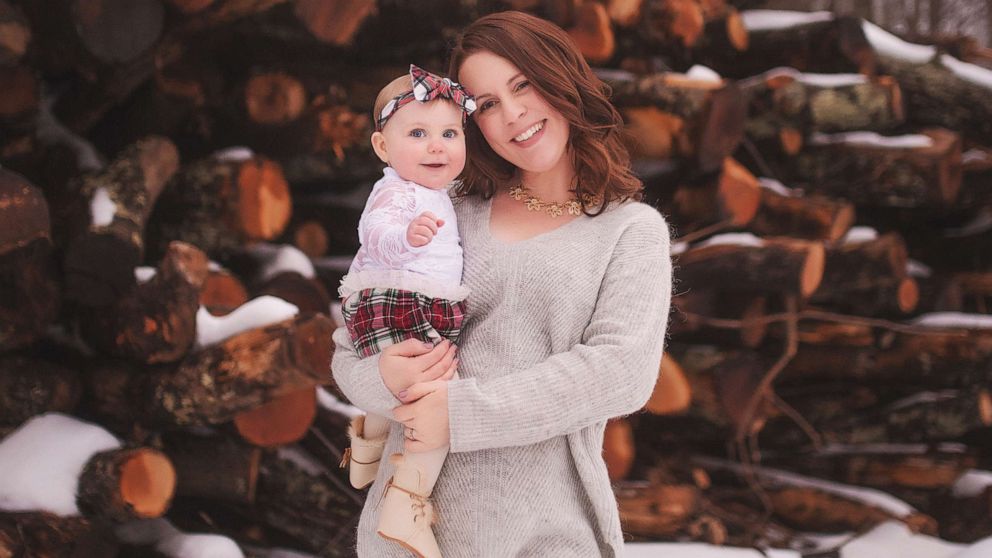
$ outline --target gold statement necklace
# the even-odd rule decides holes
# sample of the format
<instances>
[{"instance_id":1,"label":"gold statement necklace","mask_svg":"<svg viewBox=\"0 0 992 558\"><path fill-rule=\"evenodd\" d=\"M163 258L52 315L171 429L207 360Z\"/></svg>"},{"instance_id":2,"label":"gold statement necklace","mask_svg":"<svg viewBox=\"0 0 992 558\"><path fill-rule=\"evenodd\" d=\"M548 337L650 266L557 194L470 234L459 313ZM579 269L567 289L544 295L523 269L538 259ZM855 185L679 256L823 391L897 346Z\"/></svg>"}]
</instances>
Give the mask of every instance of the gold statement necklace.
<instances>
[{"instance_id":1,"label":"gold statement necklace","mask_svg":"<svg viewBox=\"0 0 992 558\"><path fill-rule=\"evenodd\" d=\"M546 202L533 195L523 184L510 188L509 193L510 197L515 200L523 202L529 211L543 211L553 218L566 214L579 216L582 212L582 206L578 196L564 202ZM582 201L588 206L598 206L601 202L601 197L586 193L581 195Z\"/></svg>"}]
</instances>

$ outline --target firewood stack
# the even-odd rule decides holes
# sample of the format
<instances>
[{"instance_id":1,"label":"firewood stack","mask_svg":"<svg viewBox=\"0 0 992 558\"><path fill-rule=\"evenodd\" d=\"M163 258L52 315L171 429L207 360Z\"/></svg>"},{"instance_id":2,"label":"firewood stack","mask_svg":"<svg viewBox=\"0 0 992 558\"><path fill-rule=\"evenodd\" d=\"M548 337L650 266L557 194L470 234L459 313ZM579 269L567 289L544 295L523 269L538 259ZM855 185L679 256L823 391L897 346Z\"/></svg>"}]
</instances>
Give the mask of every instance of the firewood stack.
<instances>
[{"instance_id":1,"label":"firewood stack","mask_svg":"<svg viewBox=\"0 0 992 558\"><path fill-rule=\"evenodd\" d=\"M14 441L46 435L51 426L97 432L104 445L74 450L78 492L61 508L40 504L0 512L0 554L115 556L166 555L183 532L223 534L247 555L265 556L268 548L287 547L322 556L349 556L363 493L352 490L338 467L350 409L330 378L332 298L357 244L357 219L381 165L369 148L369 108L379 87L414 63L442 72L450 38L471 20L498 8L527 10L566 28L613 94L646 196L672 223L676 285L666 351L655 392L642 413L609 422L603 448L627 533L637 540L695 540L723 544L794 545L804 531L862 531L886 519L961 542L992 535L992 490L983 471L992 469L992 317L992 72L955 57L982 50L905 43L861 19L816 13L745 11L756 3L725 0L502 1L121 0L108 2L0 0L0 364L0 464ZM54 440L51 452L14 457L60 462L65 441Z\"/></svg>"}]
</instances>

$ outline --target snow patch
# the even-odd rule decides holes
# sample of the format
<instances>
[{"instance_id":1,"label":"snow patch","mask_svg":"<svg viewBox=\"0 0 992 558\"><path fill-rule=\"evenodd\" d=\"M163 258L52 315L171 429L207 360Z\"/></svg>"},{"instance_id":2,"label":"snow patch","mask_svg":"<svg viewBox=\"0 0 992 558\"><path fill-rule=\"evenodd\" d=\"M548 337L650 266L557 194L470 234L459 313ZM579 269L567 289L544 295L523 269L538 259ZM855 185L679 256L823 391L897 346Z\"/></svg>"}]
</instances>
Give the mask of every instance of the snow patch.
<instances>
[{"instance_id":1,"label":"snow patch","mask_svg":"<svg viewBox=\"0 0 992 558\"><path fill-rule=\"evenodd\" d=\"M79 514L76 498L79 477L88 460L96 453L122 447L121 443L111 433L99 426L59 413L47 413L30 419L0 442L0 507L8 511L48 511L61 516L74 516Z\"/></svg>"},{"instance_id":2,"label":"snow patch","mask_svg":"<svg viewBox=\"0 0 992 558\"><path fill-rule=\"evenodd\" d=\"M912 533L904 524L894 521L888 521L878 525L870 531L846 544L842 549L840 554L841 558L870 558L887 557L914 558L953 558L959 550L965 549L965 545L951 543L929 536Z\"/></svg>"},{"instance_id":3,"label":"snow patch","mask_svg":"<svg viewBox=\"0 0 992 558\"><path fill-rule=\"evenodd\" d=\"M197 336L196 345L198 349L218 343L245 331L285 320L296 316L299 312L298 307L282 299L268 295L262 295L243 304L228 315L217 317L212 315L202 306L198 309L196 318Z\"/></svg>"},{"instance_id":4,"label":"snow patch","mask_svg":"<svg viewBox=\"0 0 992 558\"><path fill-rule=\"evenodd\" d=\"M238 162L248 160L254 157L254 153L250 148L241 146L236 146L222 149L214 153L214 157L219 160L225 162Z\"/></svg>"},{"instance_id":5,"label":"snow patch","mask_svg":"<svg viewBox=\"0 0 992 558\"><path fill-rule=\"evenodd\" d=\"M685 74L688 78L701 81L721 83L723 81L721 76L715 71L708 67L696 64L692 66Z\"/></svg>"},{"instance_id":6,"label":"snow patch","mask_svg":"<svg viewBox=\"0 0 992 558\"><path fill-rule=\"evenodd\" d=\"M311 279L316 276L313 264L307 255L294 246L290 245L280 245L265 243L258 243L249 249L251 254L263 262L260 279L265 282L280 273L288 271L294 271L306 278Z\"/></svg>"},{"instance_id":7,"label":"snow patch","mask_svg":"<svg viewBox=\"0 0 992 558\"><path fill-rule=\"evenodd\" d=\"M988 487L992 486L992 472L988 471L971 469L962 474L955 482L952 488L952 493L955 498L966 498L978 496L984 492Z\"/></svg>"},{"instance_id":8,"label":"snow patch","mask_svg":"<svg viewBox=\"0 0 992 558\"><path fill-rule=\"evenodd\" d=\"M90 202L91 219L92 225L101 227L108 226L112 223L116 212L117 205L110 197L107 189L103 187L99 187L94 194Z\"/></svg>"},{"instance_id":9,"label":"snow patch","mask_svg":"<svg viewBox=\"0 0 992 558\"><path fill-rule=\"evenodd\" d=\"M312 456L299 448L295 446L282 446L277 449L277 457L293 463L312 476L330 475L330 472Z\"/></svg>"},{"instance_id":10,"label":"snow patch","mask_svg":"<svg viewBox=\"0 0 992 558\"><path fill-rule=\"evenodd\" d=\"M796 195L793 189L786 186L776 179L764 177L758 178L759 185L780 195L788 197L792 197Z\"/></svg>"},{"instance_id":11,"label":"snow patch","mask_svg":"<svg viewBox=\"0 0 992 558\"><path fill-rule=\"evenodd\" d=\"M937 51L935 47L910 43L905 41L875 25L867 21L863 21L862 25L866 38L878 54L908 62L920 64L930 62L936 55Z\"/></svg>"},{"instance_id":12,"label":"snow patch","mask_svg":"<svg viewBox=\"0 0 992 558\"><path fill-rule=\"evenodd\" d=\"M137 520L120 525L115 530L116 537L126 544L139 545L153 545L157 551L173 558L244 558L244 555L237 544L230 538L213 534L188 534L179 530L167 519L160 519Z\"/></svg>"},{"instance_id":13,"label":"snow patch","mask_svg":"<svg viewBox=\"0 0 992 558\"><path fill-rule=\"evenodd\" d=\"M834 17L832 13L827 11L807 12L780 10L747 10L741 13L743 24L749 32L781 29L819 22L832 21Z\"/></svg>"},{"instance_id":14,"label":"snow patch","mask_svg":"<svg viewBox=\"0 0 992 558\"><path fill-rule=\"evenodd\" d=\"M145 283L152 279L157 273L157 269L155 267L145 266L134 267L134 272L135 278L138 283Z\"/></svg>"},{"instance_id":15,"label":"snow patch","mask_svg":"<svg viewBox=\"0 0 992 558\"><path fill-rule=\"evenodd\" d=\"M980 314L973 314L957 312L932 312L934 313L923 314L911 322L915 325L924 327L945 328L974 329L992 329L992 315Z\"/></svg>"},{"instance_id":16,"label":"snow patch","mask_svg":"<svg viewBox=\"0 0 992 558\"><path fill-rule=\"evenodd\" d=\"M846 244L861 243L876 240L878 237L878 233L874 228L865 226L855 226L850 228L842 239L841 243Z\"/></svg>"},{"instance_id":17,"label":"snow patch","mask_svg":"<svg viewBox=\"0 0 992 558\"><path fill-rule=\"evenodd\" d=\"M874 132L858 131L860 132L848 132L832 134L827 134L816 132L811 137L811 145L822 145L845 144L897 149L908 149L929 147L933 145L933 139L923 134L911 134L896 136L882 136Z\"/></svg>"},{"instance_id":18,"label":"snow patch","mask_svg":"<svg viewBox=\"0 0 992 558\"><path fill-rule=\"evenodd\" d=\"M720 245L735 245L757 247L761 247L766 244L763 240L751 233L726 233L713 236L693 247L700 248L707 246Z\"/></svg>"},{"instance_id":19,"label":"snow patch","mask_svg":"<svg viewBox=\"0 0 992 558\"><path fill-rule=\"evenodd\" d=\"M796 77L799 82L816 87L830 88L843 87L863 84L868 82L867 77L861 74L840 73L836 74L804 73L799 73Z\"/></svg>"},{"instance_id":20,"label":"snow patch","mask_svg":"<svg viewBox=\"0 0 992 558\"><path fill-rule=\"evenodd\" d=\"M907 275L913 278L928 278L932 276L932 268L924 263L911 259L907 259L906 269Z\"/></svg>"},{"instance_id":21,"label":"snow patch","mask_svg":"<svg viewBox=\"0 0 992 558\"><path fill-rule=\"evenodd\" d=\"M688 248L687 242L675 242L671 244L670 251L671 255L678 255L684 253Z\"/></svg>"},{"instance_id":22,"label":"snow patch","mask_svg":"<svg viewBox=\"0 0 992 558\"><path fill-rule=\"evenodd\" d=\"M962 79L984 88L992 89L992 70L987 69L977 65L964 62L946 54L940 57L941 63L948 69L957 76Z\"/></svg>"},{"instance_id":23,"label":"snow patch","mask_svg":"<svg viewBox=\"0 0 992 558\"><path fill-rule=\"evenodd\" d=\"M985 208L980 211L969 221L960 227L946 228L943 232L943 236L948 238L963 237L977 235L989 231L992 227L992 208Z\"/></svg>"},{"instance_id":24,"label":"snow patch","mask_svg":"<svg viewBox=\"0 0 992 558\"><path fill-rule=\"evenodd\" d=\"M317 392L317 401L320 406L328 410L341 414L350 418L365 414L361 409L341 401L331 393L322 387L318 387Z\"/></svg>"}]
</instances>

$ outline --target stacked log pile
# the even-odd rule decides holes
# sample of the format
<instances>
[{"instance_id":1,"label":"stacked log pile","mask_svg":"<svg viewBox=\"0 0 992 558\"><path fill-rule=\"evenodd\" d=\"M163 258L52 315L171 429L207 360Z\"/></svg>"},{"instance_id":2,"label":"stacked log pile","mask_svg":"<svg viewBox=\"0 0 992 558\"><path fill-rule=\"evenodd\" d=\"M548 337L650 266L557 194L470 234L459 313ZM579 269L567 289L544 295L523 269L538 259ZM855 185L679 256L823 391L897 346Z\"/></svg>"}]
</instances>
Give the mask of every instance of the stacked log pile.
<instances>
[{"instance_id":1,"label":"stacked log pile","mask_svg":"<svg viewBox=\"0 0 992 558\"><path fill-rule=\"evenodd\" d=\"M704 0L429 2L270 0L153 0L109 2L0 0L0 340L0 451L51 422L99 431L107 446L83 449L69 471L80 487L69 508L43 505L0 511L0 554L116 556L168 555L185 532L214 533L243 555L266 556L269 548L288 547L321 556L349 556L364 493L352 490L338 468L350 409L330 379L332 293L357 246L356 225L368 191L382 168L368 146L370 106L378 88L413 62L438 72L444 68L447 42L459 28L488 11L514 7L546 18L566 29L612 91L647 201L672 223L676 285L667 348L655 393L642 413L609 422L603 448L627 533L637 540L693 540L736 545L794 546L806 531L861 531L888 519L960 542L990 536L992 397L992 104L992 72L967 64L941 45L906 44L857 17L741 10L747 2ZM22 457L62 462L58 442L50 453Z\"/></svg>"}]
</instances>

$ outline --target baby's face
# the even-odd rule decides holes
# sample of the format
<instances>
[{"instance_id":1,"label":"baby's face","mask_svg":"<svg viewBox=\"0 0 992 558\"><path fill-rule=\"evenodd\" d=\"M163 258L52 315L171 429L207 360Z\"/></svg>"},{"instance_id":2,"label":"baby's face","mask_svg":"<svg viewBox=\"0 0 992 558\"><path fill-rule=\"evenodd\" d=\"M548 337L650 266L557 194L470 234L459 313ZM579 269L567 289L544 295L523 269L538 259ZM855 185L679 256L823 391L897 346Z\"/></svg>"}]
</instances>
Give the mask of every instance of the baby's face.
<instances>
[{"instance_id":1,"label":"baby's face","mask_svg":"<svg viewBox=\"0 0 992 558\"><path fill-rule=\"evenodd\" d=\"M401 108L390 117L382 132L381 145L385 153L385 160L402 178L432 189L443 189L461 173L465 163L466 152L461 109L454 104L445 100L435 100L427 103L412 101ZM377 138L373 137L374 145Z\"/></svg>"}]
</instances>

